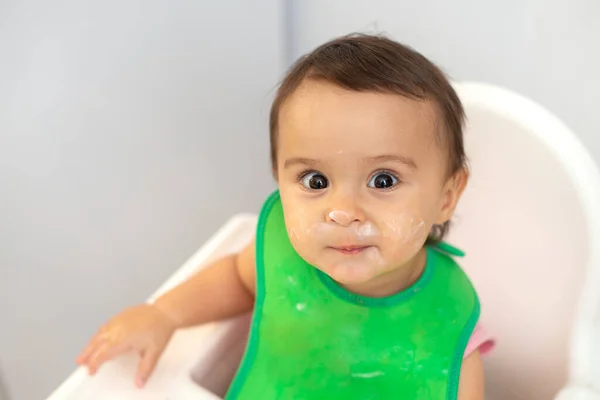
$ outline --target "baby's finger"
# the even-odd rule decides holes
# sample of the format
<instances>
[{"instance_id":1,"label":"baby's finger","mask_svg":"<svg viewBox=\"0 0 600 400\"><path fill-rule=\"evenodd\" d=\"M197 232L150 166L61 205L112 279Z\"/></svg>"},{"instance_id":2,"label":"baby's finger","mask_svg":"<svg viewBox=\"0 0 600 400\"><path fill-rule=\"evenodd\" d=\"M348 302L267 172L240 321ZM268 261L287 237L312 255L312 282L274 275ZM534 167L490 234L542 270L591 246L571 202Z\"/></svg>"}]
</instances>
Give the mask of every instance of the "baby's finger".
<instances>
[{"instance_id":1,"label":"baby's finger","mask_svg":"<svg viewBox=\"0 0 600 400\"><path fill-rule=\"evenodd\" d=\"M90 355L94 353L94 352L106 339L105 337L100 335L95 335L90 341L83 350L78 356L76 362L81 365L86 364L89 360Z\"/></svg>"},{"instance_id":2,"label":"baby's finger","mask_svg":"<svg viewBox=\"0 0 600 400\"><path fill-rule=\"evenodd\" d=\"M139 388L143 387L154 369L157 363L161 353L161 351L153 347L151 347L142 353L142 357L138 367L138 371L136 379L136 384Z\"/></svg>"},{"instance_id":3,"label":"baby's finger","mask_svg":"<svg viewBox=\"0 0 600 400\"><path fill-rule=\"evenodd\" d=\"M116 345L108 342L105 342L99 347L97 351L93 353L89 360L88 367L91 374L95 374L100 366L105 362L125 351L125 347L120 345Z\"/></svg>"}]
</instances>

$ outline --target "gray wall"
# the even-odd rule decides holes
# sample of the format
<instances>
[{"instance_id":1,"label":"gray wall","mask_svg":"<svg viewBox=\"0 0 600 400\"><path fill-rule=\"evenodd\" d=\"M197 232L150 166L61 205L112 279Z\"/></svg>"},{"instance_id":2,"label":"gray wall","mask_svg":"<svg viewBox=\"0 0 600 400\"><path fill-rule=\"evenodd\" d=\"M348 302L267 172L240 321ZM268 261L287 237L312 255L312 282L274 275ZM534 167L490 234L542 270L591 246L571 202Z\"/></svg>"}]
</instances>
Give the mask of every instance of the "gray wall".
<instances>
[{"instance_id":1,"label":"gray wall","mask_svg":"<svg viewBox=\"0 0 600 400\"><path fill-rule=\"evenodd\" d=\"M412 46L442 66L454 79L483 81L506 86L531 98L548 108L572 128L592 153L596 161L600 163L600 113L597 109L600 102L600 80L597 75L600 70L600 3L596 0L516 0L494 1L468 0L451 1L433 0L410 1L388 0L371 1L353 0L295 0L293 4L292 48L291 55L296 57L324 41L336 36L356 31L384 31L396 39Z\"/></svg>"},{"instance_id":2,"label":"gray wall","mask_svg":"<svg viewBox=\"0 0 600 400\"><path fill-rule=\"evenodd\" d=\"M2 366L0 364L0 400L9 400L8 389L7 391L6 385L4 382Z\"/></svg>"},{"instance_id":3,"label":"gray wall","mask_svg":"<svg viewBox=\"0 0 600 400\"><path fill-rule=\"evenodd\" d=\"M101 322L127 305L143 300L232 214L241 211L257 211L262 200L274 186L269 172L267 118L272 90L282 72L281 12L279 0L245 1L105 1L99 2L6 0L0 3L0 364L4 366L5 380L14 400L44 399L74 368L74 357Z\"/></svg>"}]
</instances>

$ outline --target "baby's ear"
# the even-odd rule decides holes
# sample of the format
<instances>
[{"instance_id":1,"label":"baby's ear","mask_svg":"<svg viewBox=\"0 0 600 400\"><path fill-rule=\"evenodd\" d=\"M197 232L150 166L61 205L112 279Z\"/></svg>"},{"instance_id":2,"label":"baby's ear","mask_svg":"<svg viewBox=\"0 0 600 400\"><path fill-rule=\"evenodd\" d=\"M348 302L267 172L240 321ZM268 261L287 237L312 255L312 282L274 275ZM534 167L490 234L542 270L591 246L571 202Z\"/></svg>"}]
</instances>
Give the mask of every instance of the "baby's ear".
<instances>
[{"instance_id":1,"label":"baby's ear","mask_svg":"<svg viewBox=\"0 0 600 400\"><path fill-rule=\"evenodd\" d=\"M442 224L450 220L463 193L469 178L469 173L467 168L463 167L449 178L445 184L442 195L442 200L439 218L436 224Z\"/></svg>"}]
</instances>

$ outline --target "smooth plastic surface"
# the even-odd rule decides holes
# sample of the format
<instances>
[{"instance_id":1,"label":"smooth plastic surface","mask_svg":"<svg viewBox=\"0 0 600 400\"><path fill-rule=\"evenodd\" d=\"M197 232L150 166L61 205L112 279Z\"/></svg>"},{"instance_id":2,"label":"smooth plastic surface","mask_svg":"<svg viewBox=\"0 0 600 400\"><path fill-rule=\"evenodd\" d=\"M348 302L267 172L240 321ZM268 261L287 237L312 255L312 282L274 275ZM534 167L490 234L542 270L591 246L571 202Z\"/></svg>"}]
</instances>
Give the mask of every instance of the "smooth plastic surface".
<instances>
[{"instance_id":1,"label":"smooth plastic surface","mask_svg":"<svg viewBox=\"0 0 600 400\"><path fill-rule=\"evenodd\" d=\"M553 398L570 377L575 385L598 384L598 368L593 369L592 360L598 360L597 345L600 339L591 322L597 321L600 287L598 276L600 261L598 254L600 239L600 180L597 168L574 134L550 113L531 101L504 89L488 85L468 83L456 85L469 119L465 139L472 171L471 181L459 206L449 241L465 249L467 254L462 264L472 278L482 300L482 322L498 339L496 349L486 361L488 390L495 398L517 400L542 400Z\"/></svg>"},{"instance_id":2,"label":"smooth plastic surface","mask_svg":"<svg viewBox=\"0 0 600 400\"><path fill-rule=\"evenodd\" d=\"M472 169L472 179L458 210L454 228L448 241L464 249L468 255L461 262L476 285L481 299L483 323L498 339L494 353L486 360L488 400L544 400L553 398L562 386L569 384L556 400L598 400L600 384L600 173L591 158L572 132L550 113L531 101L504 89L484 84L467 83L455 85L470 117L465 139ZM214 400L223 394L229 378L237 368L248 330L248 319L240 319L179 332L166 351L146 389L140 392L132 386L136 359L124 358L107 364L95 379L87 378L84 370L78 369L48 400L149 399ZM161 288L160 293L186 278L200 265L219 255L241 248L254 234L256 216L245 216L232 220ZM214 381L213 391L201 388L197 381L209 388ZM237 343L237 352L230 349L228 343Z\"/></svg>"},{"instance_id":3,"label":"smooth plastic surface","mask_svg":"<svg viewBox=\"0 0 600 400\"><path fill-rule=\"evenodd\" d=\"M555 400L600 400L600 394L592 389L579 386L571 387L564 388L556 398Z\"/></svg>"}]
</instances>

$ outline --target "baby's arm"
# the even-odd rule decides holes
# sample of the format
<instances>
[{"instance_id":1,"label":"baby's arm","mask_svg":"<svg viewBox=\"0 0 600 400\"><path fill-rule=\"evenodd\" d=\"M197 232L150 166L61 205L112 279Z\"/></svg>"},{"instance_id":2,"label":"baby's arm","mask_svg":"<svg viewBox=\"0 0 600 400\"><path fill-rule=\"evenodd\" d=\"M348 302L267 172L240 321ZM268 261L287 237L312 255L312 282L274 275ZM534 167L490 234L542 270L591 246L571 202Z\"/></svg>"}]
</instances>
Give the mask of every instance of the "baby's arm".
<instances>
[{"instance_id":1,"label":"baby's arm","mask_svg":"<svg viewBox=\"0 0 600 400\"><path fill-rule=\"evenodd\" d=\"M253 241L239 253L227 256L210 265L175 288L157 299L154 304L157 308L172 319L178 328L182 328L231 317L251 310L254 302L255 280L255 245Z\"/></svg>"},{"instance_id":2,"label":"baby's arm","mask_svg":"<svg viewBox=\"0 0 600 400\"><path fill-rule=\"evenodd\" d=\"M476 350L463 360L460 377L458 400L484 400L484 373L481 358L478 350Z\"/></svg>"},{"instance_id":3,"label":"baby's arm","mask_svg":"<svg viewBox=\"0 0 600 400\"><path fill-rule=\"evenodd\" d=\"M133 350L141 355L136 381L141 387L150 375L164 349L176 329L227 318L251 310L254 302L255 274L254 243L250 243L239 253L226 256L214 262L157 299L153 304L144 304L128 308L112 318L99 329L79 356L77 362L81 365L87 365L90 373L94 374L103 363L119 355Z\"/></svg>"}]
</instances>

